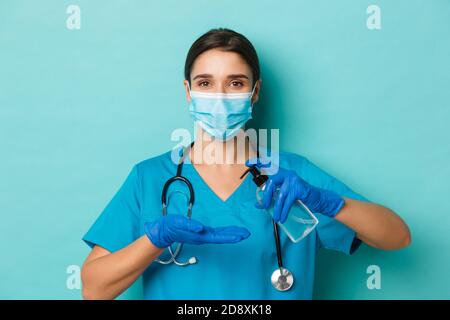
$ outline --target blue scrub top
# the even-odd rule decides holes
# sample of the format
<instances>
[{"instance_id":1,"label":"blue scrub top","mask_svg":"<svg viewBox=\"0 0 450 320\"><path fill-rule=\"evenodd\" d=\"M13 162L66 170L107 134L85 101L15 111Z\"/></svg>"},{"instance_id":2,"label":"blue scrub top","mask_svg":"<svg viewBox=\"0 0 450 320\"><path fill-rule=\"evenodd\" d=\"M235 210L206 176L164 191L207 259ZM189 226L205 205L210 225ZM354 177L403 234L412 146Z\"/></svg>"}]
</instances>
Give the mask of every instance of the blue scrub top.
<instances>
[{"instance_id":1,"label":"blue scrub top","mask_svg":"<svg viewBox=\"0 0 450 320\"><path fill-rule=\"evenodd\" d=\"M232 244L222 244L184 245L177 261L185 261L193 256L197 258L197 264L181 267L174 264L162 265L154 261L148 267L143 274L143 290L145 299L312 299L316 252L320 248L335 250L349 255L360 246L361 241L355 237L355 232L338 221L317 213L319 224L308 236L298 243L293 243L280 228L280 237L284 266L294 274L294 285L289 291L280 292L273 288L270 280L272 272L278 267L273 229L270 215L264 210L254 208L256 187L250 173L229 198L223 201L212 191L187 159L183 167L182 175L190 180L195 190L195 202L191 217L213 227L233 225L245 227L251 232L250 237L238 243ZM161 216L161 191L165 182L176 173L176 166L171 157L172 152L167 152L161 155L142 161L134 165L123 184L82 239L91 247L98 245L113 253L127 246L144 234L143 227L145 222L157 219ZM356 193L343 183L319 168L306 158L300 155L280 151L279 162L280 167L293 170L308 183L321 188L332 190L343 196L369 202L366 198ZM186 197L182 194L188 189L182 184L176 181L170 189L169 206L168 213L186 214ZM168 253L166 249L160 258L169 258ZM178 190L183 192L172 192Z\"/></svg>"}]
</instances>

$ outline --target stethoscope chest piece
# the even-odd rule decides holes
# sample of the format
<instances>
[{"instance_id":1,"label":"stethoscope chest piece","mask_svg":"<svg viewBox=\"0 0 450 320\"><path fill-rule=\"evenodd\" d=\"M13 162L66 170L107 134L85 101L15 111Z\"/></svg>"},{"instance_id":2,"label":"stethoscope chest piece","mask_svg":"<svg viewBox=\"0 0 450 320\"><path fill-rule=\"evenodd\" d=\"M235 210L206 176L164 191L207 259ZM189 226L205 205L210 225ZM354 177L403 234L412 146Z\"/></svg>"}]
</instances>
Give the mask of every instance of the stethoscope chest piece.
<instances>
[{"instance_id":1,"label":"stethoscope chest piece","mask_svg":"<svg viewBox=\"0 0 450 320\"><path fill-rule=\"evenodd\" d=\"M286 291L288 290L292 287L294 280L293 276L291 272L285 268L281 267L282 268L278 268L272 273L271 280L272 284L274 288L280 291Z\"/></svg>"}]
</instances>

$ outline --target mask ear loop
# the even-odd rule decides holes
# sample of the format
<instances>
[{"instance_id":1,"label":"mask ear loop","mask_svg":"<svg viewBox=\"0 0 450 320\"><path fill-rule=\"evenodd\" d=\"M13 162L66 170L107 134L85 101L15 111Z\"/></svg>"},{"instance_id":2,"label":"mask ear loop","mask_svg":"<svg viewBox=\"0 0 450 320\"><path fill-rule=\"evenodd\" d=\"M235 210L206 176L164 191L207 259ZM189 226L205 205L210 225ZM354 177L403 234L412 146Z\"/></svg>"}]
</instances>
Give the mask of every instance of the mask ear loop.
<instances>
[{"instance_id":1,"label":"mask ear loop","mask_svg":"<svg viewBox=\"0 0 450 320\"><path fill-rule=\"evenodd\" d=\"M197 122L197 120L194 120L194 126L195 124L194 131L194 141L197 137L197 130L199 126L200 128L200 126ZM190 85L188 80L187 82L188 90L189 92L190 102L192 105L192 98Z\"/></svg>"},{"instance_id":2,"label":"mask ear loop","mask_svg":"<svg viewBox=\"0 0 450 320\"><path fill-rule=\"evenodd\" d=\"M190 99L191 97L191 90L190 85L188 80L187 86L188 84L188 88Z\"/></svg>"},{"instance_id":3,"label":"mask ear loop","mask_svg":"<svg viewBox=\"0 0 450 320\"><path fill-rule=\"evenodd\" d=\"M251 101L253 97L254 92L256 88L257 82L255 82L253 89L251 93L250 99L251 103L251 107L253 108L253 102Z\"/></svg>"}]
</instances>

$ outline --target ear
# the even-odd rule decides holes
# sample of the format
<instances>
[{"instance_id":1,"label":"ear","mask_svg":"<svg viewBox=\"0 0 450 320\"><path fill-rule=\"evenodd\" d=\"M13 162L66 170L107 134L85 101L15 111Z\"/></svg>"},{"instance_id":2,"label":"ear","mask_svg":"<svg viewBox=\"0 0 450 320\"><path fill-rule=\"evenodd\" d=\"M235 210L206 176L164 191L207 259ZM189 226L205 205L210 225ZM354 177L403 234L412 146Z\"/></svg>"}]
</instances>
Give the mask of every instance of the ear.
<instances>
[{"instance_id":1,"label":"ear","mask_svg":"<svg viewBox=\"0 0 450 320\"><path fill-rule=\"evenodd\" d=\"M190 103L190 99L189 88L188 86L189 84L187 80L184 80L183 83L185 88L185 92L186 100L189 104Z\"/></svg>"},{"instance_id":2,"label":"ear","mask_svg":"<svg viewBox=\"0 0 450 320\"><path fill-rule=\"evenodd\" d=\"M252 101L252 105L253 105L259 100L259 96L262 80L260 79L256 82L255 86L256 86L253 94Z\"/></svg>"}]
</instances>

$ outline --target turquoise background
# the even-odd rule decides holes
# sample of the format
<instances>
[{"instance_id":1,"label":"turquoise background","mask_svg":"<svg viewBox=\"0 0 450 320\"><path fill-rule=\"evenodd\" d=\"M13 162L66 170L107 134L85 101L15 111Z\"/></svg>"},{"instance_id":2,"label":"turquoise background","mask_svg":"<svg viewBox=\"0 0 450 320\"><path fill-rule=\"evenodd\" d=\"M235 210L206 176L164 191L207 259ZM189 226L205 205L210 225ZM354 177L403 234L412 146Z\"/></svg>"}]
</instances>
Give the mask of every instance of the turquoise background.
<instances>
[{"instance_id":1,"label":"turquoise background","mask_svg":"<svg viewBox=\"0 0 450 320\"><path fill-rule=\"evenodd\" d=\"M0 298L79 299L82 292L66 288L68 265L81 265L89 250L80 239L122 183L134 163L169 150L174 144L170 139L171 131L181 127L192 129L182 86L184 60L191 43L212 27L229 27L247 36L256 47L261 60L263 84L261 100L256 107L254 126L280 128L281 148L302 154L361 194L394 210L406 220L412 230L413 242L409 248L395 252L380 251L364 246L352 257L328 251L319 253L315 292L317 299L450 299L450 203L448 199L450 174L449 122L450 118L450 2L446 0L300 1L117 1L57 0L45 1L1 0L0 5L0 205ZM366 7L372 3L381 7L382 30L368 30ZM72 3L81 7L81 30L68 30L66 7ZM381 290L369 290L366 285L368 265L378 265L381 269ZM140 287L138 282L120 298L140 298Z\"/></svg>"}]
</instances>

